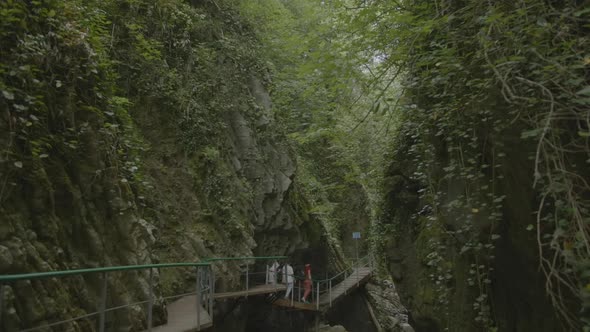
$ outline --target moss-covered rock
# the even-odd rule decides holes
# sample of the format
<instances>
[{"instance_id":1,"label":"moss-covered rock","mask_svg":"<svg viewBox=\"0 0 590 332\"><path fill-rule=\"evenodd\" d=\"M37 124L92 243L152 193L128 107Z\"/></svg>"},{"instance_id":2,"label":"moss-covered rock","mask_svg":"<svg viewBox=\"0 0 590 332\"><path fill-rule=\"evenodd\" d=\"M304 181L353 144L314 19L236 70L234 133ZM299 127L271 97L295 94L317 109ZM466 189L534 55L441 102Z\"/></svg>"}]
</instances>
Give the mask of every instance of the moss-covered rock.
<instances>
[{"instance_id":1,"label":"moss-covered rock","mask_svg":"<svg viewBox=\"0 0 590 332\"><path fill-rule=\"evenodd\" d=\"M285 255L309 246L321 247L324 230L320 222L308 214L306 198L297 187L293 152L273 119L267 86L265 65L257 57L258 42L229 1L187 3L182 1L49 1L38 3L17 0L2 5L0 81L2 116L0 123L0 273L5 274L165 262L193 262L209 257L268 255ZM13 283L5 287L2 331L26 328L95 311L102 284L101 275L91 275ZM115 306L147 298L149 271L108 273L108 306ZM152 272L157 297L192 291L195 273L187 269L165 269ZM138 306L108 314L106 323L116 331L135 331L145 327L145 312ZM237 263L216 264L220 290L238 285L240 269ZM92 331L96 324L86 319L60 326L65 331ZM166 320L165 301L159 298L155 310L156 324Z\"/></svg>"}]
</instances>

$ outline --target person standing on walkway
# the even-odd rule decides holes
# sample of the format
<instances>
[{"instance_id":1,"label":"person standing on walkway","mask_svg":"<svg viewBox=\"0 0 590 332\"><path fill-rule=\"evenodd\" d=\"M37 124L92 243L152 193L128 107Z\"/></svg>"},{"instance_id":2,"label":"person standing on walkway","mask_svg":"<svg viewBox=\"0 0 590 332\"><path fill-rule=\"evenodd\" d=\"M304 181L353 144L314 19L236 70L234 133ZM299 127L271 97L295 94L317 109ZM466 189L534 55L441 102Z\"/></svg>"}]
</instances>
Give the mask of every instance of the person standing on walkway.
<instances>
[{"instance_id":1,"label":"person standing on walkway","mask_svg":"<svg viewBox=\"0 0 590 332\"><path fill-rule=\"evenodd\" d=\"M305 264L305 268L304 269L305 273L304 278L304 294L301 300L301 301L305 303L309 303L307 299L312 290L312 285L311 268L310 264Z\"/></svg>"},{"instance_id":2,"label":"person standing on walkway","mask_svg":"<svg viewBox=\"0 0 590 332\"><path fill-rule=\"evenodd\" d=\"M273 284L273 285L277 283L277 278L278 274L277 274L279 266L279 264L275 259L273 263L269 268L268 277L268 283Z\"/></svg>"},{"instance_id":3,"label":"person standing on walkway","mask_svg":"<svg viewBox=\"0 0 590 332\"><path fill-rule=\"evenodd\" d=\"M283 281L286 282L287 287L286 292L284 298L288 300L289 296L293 289L294 277L294 273L293 269L289 263L286 263L284 267L283 268L283 274L284 278Z\"/></svg>"},{"instance_id":4,"label":"person standing on walkway","mask_svg":"<svg viewBox=\"0 0 590 332\"><path fill-rule=\"evenodd\" d=\"M288 263L286 262L283 263L282 262L279 268L280 273L281 271L281 283L286 284L287 284L287 267Z\"/></svg>"}]
</instances>

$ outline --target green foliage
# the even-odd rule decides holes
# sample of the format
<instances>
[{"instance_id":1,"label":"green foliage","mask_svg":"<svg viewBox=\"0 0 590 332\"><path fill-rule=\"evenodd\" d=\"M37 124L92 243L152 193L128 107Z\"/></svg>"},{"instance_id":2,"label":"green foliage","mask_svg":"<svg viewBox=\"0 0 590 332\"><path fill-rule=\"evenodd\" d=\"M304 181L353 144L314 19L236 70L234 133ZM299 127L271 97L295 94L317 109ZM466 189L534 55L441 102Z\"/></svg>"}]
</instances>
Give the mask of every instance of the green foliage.
<instances>
[{"instance_id":1,"label":"green foliage","mask_svg":"<svg viewBox=\"0 0 590 332\"><path fill-rule=\"evenodd\" d=\"M0 98L3 120L0 126L2 132L0 157L3 188L0 194L0 203L10 198L11 191L18 190L19 176L31 182L36 181L36 174L60 160L84 159L84 155L94 152L92 147L85 143L86 137L97 131L103 146L113 146L112 150L108 150L110 166L117 167L119 161L124 162L132 148L117 139L124 130L125 122L130 126L125 99L116 97L114 85L115 76L104 45L106 30L101 28L108 22L103 12L87 10L76 2L46 1L9 1L0 4L0 17L2 24L0 31L1 55L0 70L2 98ZM121 160L116 151L123 155Z\"/></svg>"},{"instance_id":2,"label":"green foliage","mask_svg":"<svg viewBox=\"0 0 590 332\"><path fill-rule=\"evenodd\" d=\"M335 8L332 4L306 0L285 1L275 0L239 1L240 10L257 32L257 36L265 47L261 52L272 69L272 94L275 113L288 132L298 154L298 177L312 202L312 212L324 221L334 239L342 240L351 237L348 232L352 229L365 231L370 219L373 203L377 201L378 170L382 167L387 137L384 126L379 124L384 115L378 114L362 119L370 105L370 90L364 88L369 78L360 68L357 58L347 56L345 37L342 33Z\"/></svg>"},{"instance_id":3,"label":"green foliage","mask_svg":"<svg viewBox=\"0 0 590 332\"><path fill-rule=\"evenodd\" d=\"M247 198L233 193L243 191L244 184L226 169L229 150L225 121L233 111L255 120L259 115L247 83L253 77L264 77L264 64L259 60L258 43L228 0L192 6L181 0L69 1L15 1L0 3L0 40L2 45L0 67L0 105L2 109L0 165L0 201L3 205L19 197L23 175L33 185L55 172L54 166L71 163L93 178L107 181L111 177L118 178L121 188L131 188L142 201L153 188L143 177L141 154L149 148L134 124L138 121L145 127L158 126L162 132L171 131L175 141L180 142L186 156L197 156L201 162L194 164L195 172L204 177L206 183L195 183L207 210L240 232L248 221L235 208L236 203L246 205ZM210 169L206 175L199 172L201 167Z\"/></svg>"},{"instance_id":4,"label":"green foliage","mask_svg":"<svg viewBox=\"0 0 590 332\"><path fill-rule=\"evenodd\" d=\"M587 280L588 242L589 188L587 182L590 150L586 133L589 127L587 102L589 17L583 1L554 1L529 0L516 2L488 2L474 1L452 2L407 1L393 2L375 1L344 14L350 22L352 46L369 61L376 58L381 60L379 68L390 75L385 82L402 82L405 98L401 101L403 125L396 135L407 138L410 147L408 157L416 165L412 178L423 185L422 199L433 205L434 219L446 229L449 239L457 239L463 253L486 264L493 263L495 243L509 216L503 213L516 209L515 204L525 211L529 202L523 204L518 197L539 196L535 207L530 209L538 218L523 217L520 226L522 231L535 229L537 240L529 236L527 246L538 249L541 269L546 276L547 293L557 311L570 328L579 329L583 321L577 311L588 309L586 290ZM493 329L494 323L479 299L489 300L490 286L483 285L477 298L477 317L483 328ZM569 299L573 294L582 306L571 305Z\"/></svg>"}]
</instances>

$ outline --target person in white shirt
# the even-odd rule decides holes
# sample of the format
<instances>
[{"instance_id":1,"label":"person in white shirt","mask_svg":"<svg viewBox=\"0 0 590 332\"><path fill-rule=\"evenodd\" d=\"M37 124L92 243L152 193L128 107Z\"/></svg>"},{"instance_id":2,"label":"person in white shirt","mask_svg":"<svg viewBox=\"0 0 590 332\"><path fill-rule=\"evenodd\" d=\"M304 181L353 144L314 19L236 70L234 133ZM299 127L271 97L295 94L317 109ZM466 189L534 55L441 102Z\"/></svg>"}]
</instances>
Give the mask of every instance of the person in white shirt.
<instances>
[{"instance_id":1,"label":"person in white shirt","mask_svg":"<svg viewBox=\"0 0 590 332\"><path fill-rule=\"evenodd\" d=\"M270 266L268 274L268 282L273 285L277 283L277 274L279 266L279 263L275 260L271 266Z\"/></svg>"},{"instance_id":2,"label":"person in white shirt","mask_svg":"<svg viewBox=\"0 0 590 332\"><path fill-rule=\"evenodd\" d=\"M283 268L284 281L285 279L287 287L286 292L284 298L288 299L291 292L292 292L294 281L294 273L293 269L288 262L287 262Z\"/></svg>"},{"instance_id":3,"label":"person in white shirt","mask_svg":"<svg viewBox=\"0 0 590 332\"><path fill-rule=\"evenodd\" d=\"M282 263L284 264L281 264L280 269L282 275L281 276L281 283L286 284L287 282L287 278L286 263Z\"/></svg>"}]
</instances>

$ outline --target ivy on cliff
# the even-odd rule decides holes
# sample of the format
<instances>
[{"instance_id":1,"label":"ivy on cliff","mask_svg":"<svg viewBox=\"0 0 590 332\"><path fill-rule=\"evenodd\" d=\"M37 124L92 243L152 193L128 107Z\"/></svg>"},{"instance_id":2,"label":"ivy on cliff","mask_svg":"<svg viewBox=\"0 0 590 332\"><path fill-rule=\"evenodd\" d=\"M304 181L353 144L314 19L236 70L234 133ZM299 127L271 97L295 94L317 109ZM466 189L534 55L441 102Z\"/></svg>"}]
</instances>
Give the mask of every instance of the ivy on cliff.
<instances>
[{"instance_id":1,"label":"ivy on cliff","mask_svg":"<svg viewBox=\"0 0 590 332\"><path fill-rule=\"evenodd\" d=\"M351 42L368 60L379 59L383 71L390 73L384 82L402 82L403 96L397 113L390 113L403 123L397 135L411 145L409 158L416 164L412 178L423 185L422 200L432 205L431 224L440 226L449 242L460 246L462 254L473 256L479 296L474 306L477 321L491 330L496 324L489 296L490 269L494 261L495 248L508 221L518 217L520 224L510 226L529 231L526 246L536 247L540 269L545 274L547 295L566 326L572 329L589 328L588 276L590 207L588 179L590 166L589 129L590 84L588 80L590 15L587 1L559 1L528 0L515 2L447 1L344 1L344 19L350 22ZM518 209L519 197L536 197L535 206L530 208L535 217L505 214ZM572 305L571 296L577 299L578 305ZM525 212L529 202L519 207Z\"/></svg>"},{"instance_id":2,"label":"ivy on cliff","mask_svg":"<svg viewBox=\"0 0 590 332\"><path fill-rule=\"evenodd\" d=\"M377 184L388 137L383 112L373 102L372 91L368 82L373 80L365 66L359 65L359 59L347 50L348 42L338 15L337 3L305 0L284 1L280 0L239 1L240 11L255 29L258 37L265 47L260 51L272 70L272 81L271 88L275 113L289 135L298 155L298 176L313 203L312 213L324 220L334 238L352 253L353 249L349 240L351 230L367 231L378 194Z\"/></svg>"},{"instance_id":3,"label":"ivy on cliff","mask_svg":"<svg viewBox=\"0 0 590 332\"><path fill-rule=\"evenodd\" d=\"M96 131L99 138L98 146L109 146L106 169L112 168L120 172L121 180L132 179L134 171L133 140L127 108L129 104L127 99L117 95L115 85L116 74L113 68L113 61L109 58L106 40L108 20L102 11L90 10L75 2L47 1L10 1L0 4L0 42L1 46L0 81L2 116L2 149L0 153L1 171L0 203L10 199L11 193L22 184L22 180L33 182L47 170L65 160L81 159L92 147L88 146L85 138Z\"/></svg>"},{"instance_id":4,"label":"ivy on cliff","mask_svg":"<svg viewBox=\"0 0 590 332\"><path fill-rule=\"evenodd\" d=\"M227 114L239 111L251 120L258 119L259 111L246 84L253 76L266 77L264 65L259 59L258 42L229 1L203 2L192 5L184 1L25 1L15 0L0 3L1 26L0 103L2 110L2 150L0 156L0 202L18 198L23 178L33 185L52 176L52 166L88 159L95 155L106 155L107 166L85 165L83 170L95 173L95 178L118 177L122 188L131 188L142 201L152 185L143 180L140 153L150 148L143 142L134 125L134 121L150 122L149 126L159 126L163 131L181 128L175 138L188 156L198 156L202 163L198 168L208 170L199 184L206 209L240 233L246 221L235 216L234 201L235 181L229 179L220 161L228 158L229 148L225 139Z\"/></svg>"}]
</instances>

